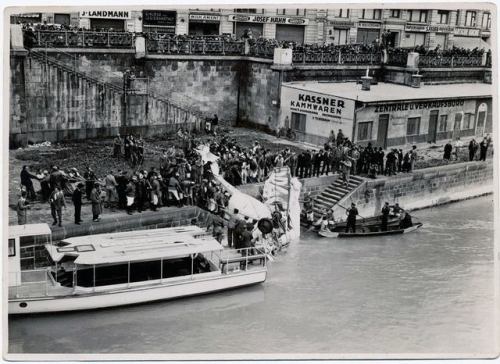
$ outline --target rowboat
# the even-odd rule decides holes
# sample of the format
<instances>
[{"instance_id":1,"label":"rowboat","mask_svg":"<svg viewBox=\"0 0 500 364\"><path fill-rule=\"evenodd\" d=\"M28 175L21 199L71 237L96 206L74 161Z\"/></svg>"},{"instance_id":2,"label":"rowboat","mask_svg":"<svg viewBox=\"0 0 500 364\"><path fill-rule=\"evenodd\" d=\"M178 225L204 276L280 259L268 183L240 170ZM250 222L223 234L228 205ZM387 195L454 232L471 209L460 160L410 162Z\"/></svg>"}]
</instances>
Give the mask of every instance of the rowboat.
<instances>
[{"instance_id":1,"label":"rowboat","mask_svg":"<svg viewBox=\"0 0 500 364\"><path fill-rule=\"evenodd\" d=\"M400 220L398 216L390 216L387 223L387 229L382 231L382 217L380 216L373 217L360 220L357 220L355 232L346 232L347 222L336 223L333 227L325 229L320 229L317 234L323 237L337 238L356 237L371 237L389 235L395 235L408 233L416 230L422 226L422 223L416 222L410 226L402 228L400 225Z\"/></svg>"},{"instance_id":2,"label":"rowboat","mask_svg":"<svg viewBox=\"0 0 500 364\"><path fill-rule=\"evenodd\" d=\"M327 230L319 231L318 234L323 237L336 238L362 237L372 237L390 235L395 235L408 233L416 230L422 226L422 223L418 222L412 226L404 229L395 229L384 231L379 230L377 231L356 231L355 233L351 232L347 233L344 231L338 231L338 232Z\"/></svg>"},{"instance_id":3,"label":"rowboat","mask_svg":"<svg viewBox=\"0 0 500 364\"><path fill-rule=\"evenodd\" d=\"M9 227L9 281L8 314L21 314L84 310L135 304L202 294L265 282L267 271L267 255L254 248L226 251L213 237L197 226L187 226L84 236L66 239L55 245L50 240L50 230L46 224L35 224ZM20 257L21 249L20 242L24 236L38 234L39 238L48 237L48 242L44 245L50 264L36 269L21 270Z\"/></svg>"}]
</instances>

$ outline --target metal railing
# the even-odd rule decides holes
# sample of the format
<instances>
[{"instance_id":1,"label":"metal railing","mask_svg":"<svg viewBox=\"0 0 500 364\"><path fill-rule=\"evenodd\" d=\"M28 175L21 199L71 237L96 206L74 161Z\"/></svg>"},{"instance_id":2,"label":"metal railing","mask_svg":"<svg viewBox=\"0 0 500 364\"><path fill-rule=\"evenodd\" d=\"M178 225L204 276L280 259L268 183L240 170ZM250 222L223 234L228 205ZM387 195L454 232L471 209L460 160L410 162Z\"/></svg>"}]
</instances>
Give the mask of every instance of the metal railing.
<instances>
[{"instance_id":1,"label":"metal railing","mask_svg":"<svg viewBox=\"0 0 500 364\"><path fill-rule=\"evenodd\" d=\"M301 63L310 64L356 64L367 65L380 64L382 61L382 53L354 53L338 51L339 52L300 52L292 51L292 62L295 64Z\"/></svg>"},{"instance_id":2,"label":"metal railing","mask_svg":"<svg viewBox=\"0 0 500 364\"><path fill-rule=\"evenodd\" d=\"M421 68L452 68L475 67L482 67L482 56L450 56L420 55L418 58L418 66Z\"/></svg>"},{"instance_id":3,"label":"metal railing","mask_svg":"<svg viewBox=\"0 0 500 364\"><path fill-rule=\"evenodd\" d=\"M262 267L267 267L267 255L261 248L253 247L249 247L247 248L243 248L237 249L234 251L242 256L228 256L224 257L220 256L216 253L214 253L219 259L219 265L222 273L227 274L231 273L229 270L229 264L237 264L240 266L233 270L232 272L242 271L240 270L248 271L248 264L258 260Z\"/></svg>"},{"instance_id":4,"label":"metal railing","mask_svg":"<svg viewBox=\"0 0 500 364\"><path fill-rule=\"evenodd\" d=\"M186 40L164 39L158 37L150 36L146 41L147 53L170 54L184 54L189 55L193 54L224 55L243 55L245 50L245 45L243 41L227 41L223 39L217 40Z\"/></svg>"},{"instance_id":5,"label":"metal railing","mask_svg":"<svg viewBox=\"0 0 500 364\"><path fill-rule=\"evenodd\" d=\"M128 32L98 32L81 30L77 31L55 30L36 30L35 34L37 38L37 46L45 46L45 44L51 44L58 47L93 48L134 48L134 33Z\"/></svg>"},{"instance_id":6,"label":"metal railing","mask_svg":"<svg viewBox=\"0 0 500 364\"><path fill-rule=\"evenodd\" d=\"M50 271L47 267L46 269L40 269L26 270L18 272L9 272L9 298L24 298L40 296L48 296L49 292L49 286L54 286L54 282L50 275Z\"/></svg>"},{"instance_id":7,"label":"metal railing","mask_svg":"<svg viewBox=\"0 0 500 364\"><path fill-rule=\"evenodd\" d=\"M406 53L388 53L387 64L390 65L397 66L401 66L405 67L407 64L408 54Z\"/></svg>"}]
</instances>

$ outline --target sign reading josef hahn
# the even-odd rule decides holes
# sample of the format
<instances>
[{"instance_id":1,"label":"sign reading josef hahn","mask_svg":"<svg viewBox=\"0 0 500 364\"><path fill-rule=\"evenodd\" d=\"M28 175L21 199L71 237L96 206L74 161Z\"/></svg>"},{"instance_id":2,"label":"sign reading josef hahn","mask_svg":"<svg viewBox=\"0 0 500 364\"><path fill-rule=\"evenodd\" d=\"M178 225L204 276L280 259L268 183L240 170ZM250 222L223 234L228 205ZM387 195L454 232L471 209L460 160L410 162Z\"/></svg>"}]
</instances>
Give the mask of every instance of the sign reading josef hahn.
<instances>
[{"instance_id":1,"label":"sign reading josef hahn","mask_svg":"<svg viewBox=\"0 0 500 364\"><path fill-rule=\"evenodd\" d=\"M239 22L262 23L284 24L297 25L308 25L309 20L307 18L295 17L271 16L257 15L253 15L236 14L228 16L228 20L234 22Z\"/></svg>"}]
</instances>

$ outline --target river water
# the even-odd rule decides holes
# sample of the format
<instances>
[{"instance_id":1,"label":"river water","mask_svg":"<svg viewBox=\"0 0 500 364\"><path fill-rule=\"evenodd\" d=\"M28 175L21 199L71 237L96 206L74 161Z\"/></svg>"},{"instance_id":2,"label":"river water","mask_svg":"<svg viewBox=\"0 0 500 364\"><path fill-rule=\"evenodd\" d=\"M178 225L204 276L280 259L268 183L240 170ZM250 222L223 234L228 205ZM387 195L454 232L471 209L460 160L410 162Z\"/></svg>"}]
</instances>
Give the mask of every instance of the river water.
<instances>
[{"instance_id":1,"label":"river water","mask_svg":"<svg viewBox=\"0 0 500 364\"><path fill-rule=\"evenodd\" d=\"M9 352L14 353L326 353L379 354L390 353L408 355L416 354L482 356L492 352L495 340L494 295L493 196L489 196L418 211L412 215L424 223L424 227L414 233L396 237L334 240L319 239L311 233L305 233L300 242L294 244L270 266L268 278L264 284L215 294L128 307L85 312L17 317L11 317L9 323Z\"/></svg>"}]
</instances>

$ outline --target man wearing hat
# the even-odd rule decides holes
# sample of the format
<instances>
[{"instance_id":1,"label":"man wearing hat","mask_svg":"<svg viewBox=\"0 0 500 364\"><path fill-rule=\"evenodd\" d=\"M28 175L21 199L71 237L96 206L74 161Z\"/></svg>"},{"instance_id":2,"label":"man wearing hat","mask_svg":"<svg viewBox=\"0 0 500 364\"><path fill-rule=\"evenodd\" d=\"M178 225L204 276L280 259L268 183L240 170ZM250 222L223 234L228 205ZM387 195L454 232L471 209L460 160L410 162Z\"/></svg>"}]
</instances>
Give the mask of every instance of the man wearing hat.
<instances>
[{"instance_id":1,"label":"man wearing hat","mask_svg":"<svg viewBox=\"0 0 500 364\"><path fill-rule=\"evenodd\" d=\"M351 203L351 208L346 210L347 215L348 215L347 219L347 223L345 232L349 232L350 229L354 234L356 231L356 216L358 215L358 211L355 203Z\"/></svg>"},{"instance_id":2,"label":"man wearing hat","mask_svg":"<svg viewBox=\"0 0 500 364\"><path fill-rule=\"evenodd\" d=\"M82 196L82 190L84 186L82 182L78 183L73 193L72 198L75 210L74 211L75 224L80 225L81 221L82 223L81 216Z\"/></svg>"}]
</instances>

